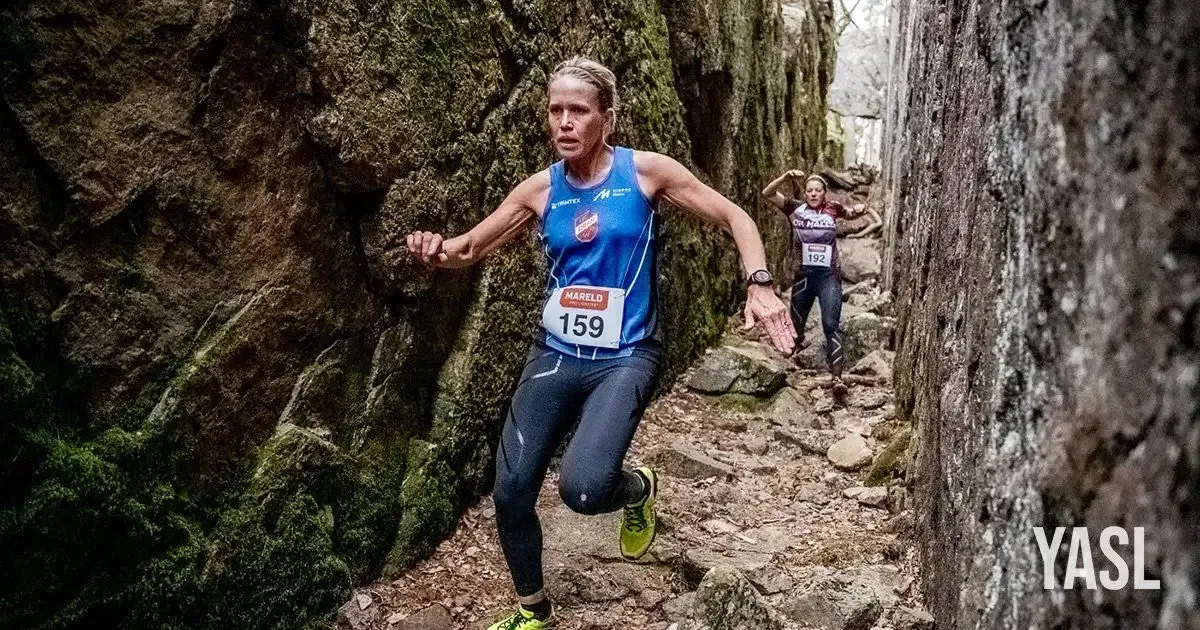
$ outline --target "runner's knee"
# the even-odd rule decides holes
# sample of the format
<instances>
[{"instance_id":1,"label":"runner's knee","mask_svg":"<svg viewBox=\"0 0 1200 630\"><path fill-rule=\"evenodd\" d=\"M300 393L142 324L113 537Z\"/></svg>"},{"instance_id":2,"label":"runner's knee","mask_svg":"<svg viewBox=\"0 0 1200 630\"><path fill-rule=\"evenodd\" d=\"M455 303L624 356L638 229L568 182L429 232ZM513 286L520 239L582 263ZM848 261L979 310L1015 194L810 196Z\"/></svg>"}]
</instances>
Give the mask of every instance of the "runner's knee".
<instances>
[{"instance_id":1,"label":"runner's knee","mask_svg":"<svg viewBox=\"0 0 1200 630\"><path fill-rule=\"evenodd\" d=\"M612 482L610 475L590 474L579 473L571 474L564 472L559 483L560 496L565 504L574 512L586 515L593 515L611 511L609 506L616 484Z\"/></svg>"}]
</instances>

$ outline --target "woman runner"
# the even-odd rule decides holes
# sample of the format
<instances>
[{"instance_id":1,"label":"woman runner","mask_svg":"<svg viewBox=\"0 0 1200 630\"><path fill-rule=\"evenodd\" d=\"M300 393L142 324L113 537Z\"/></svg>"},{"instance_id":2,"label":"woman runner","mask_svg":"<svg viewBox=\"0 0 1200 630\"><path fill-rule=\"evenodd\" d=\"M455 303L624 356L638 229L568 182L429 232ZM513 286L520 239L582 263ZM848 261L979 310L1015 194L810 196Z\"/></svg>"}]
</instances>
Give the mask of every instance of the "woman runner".
<instances>
[{"instance_id":1,"label":"woman runner","mask_svg":"<svg viewBox=\"0 0 1200 630\"><path fill-rule=\"evenodd\" d=\"M833 377L832 390L835 396L844 396L847 390L841 379L843 364L842 335L840 327L842 292L836 237L836 218L854 218L862 213L850 213L838 202L826 200L827 185L824 178L814 174L804 180L804 201L788 198L777 190L788 178L796 182L805 176L800 170L790 170L768 184L762 192L763 197L788 215L793 233L792 264L796 274L791 294L791 313L793 326L800 336L795 346L802 347L806 321L814 300L819 300L828 369Z\"/></svg>"},{"instance_id":2,"label":"woman runner","mask_svg":"<svg viewBox=\"0 0 1200 630\"><path fill-rule=\"evenodd\" d=\"M779 352L790 354L795 334L784 303L776 296L756 225L743 210L701 182L677 161L664 155L608 145L617 106L615 74L595 61L577 56L557 66L548 80L548 120L552 143L561 160L517 185L493 213L463 235L444 240L440 234L418 231L406 236L407 248L424 263L454 269L474 264L515 236L525 226L538 220L549 268L541 331L526 363L508 411L497 450L494 496L499 537L520 604L515 612L491 626L489 630L537 630L552 627L553 609L543 590L542 533L535 505L551 456L576 417L580 420L563 459L559 488L563 501L575 512L592 515L624 509L618 543L624 558L638 559L648 551L655 537L657 475L647 467L626 471L621 466L656 381L662 349L662 331L657 309L658 200L665 199L730 232L749 276L745 312L746 326L761 325Z\"/></svg>"}]
</instances>

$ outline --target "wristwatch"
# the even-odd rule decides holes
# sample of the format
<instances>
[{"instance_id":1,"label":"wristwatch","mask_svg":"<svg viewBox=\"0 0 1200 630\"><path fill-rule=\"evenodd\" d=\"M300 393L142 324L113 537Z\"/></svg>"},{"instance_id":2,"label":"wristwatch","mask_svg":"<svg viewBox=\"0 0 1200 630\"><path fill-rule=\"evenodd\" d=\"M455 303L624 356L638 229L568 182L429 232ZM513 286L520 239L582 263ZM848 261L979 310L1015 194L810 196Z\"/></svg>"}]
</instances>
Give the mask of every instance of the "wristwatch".
<instances>
[{"instance_id":1,"label":"wristwatch","mask_svg":"<svg viewBox=\"0 0 1200 630\"><path fill-rule=\"evenodd\" d=\"M746 285L758 285L772 287L773 285L773 278L770 272L765 269L760 269L750 273L746 281Z\"/></svg>"}]
</instances>

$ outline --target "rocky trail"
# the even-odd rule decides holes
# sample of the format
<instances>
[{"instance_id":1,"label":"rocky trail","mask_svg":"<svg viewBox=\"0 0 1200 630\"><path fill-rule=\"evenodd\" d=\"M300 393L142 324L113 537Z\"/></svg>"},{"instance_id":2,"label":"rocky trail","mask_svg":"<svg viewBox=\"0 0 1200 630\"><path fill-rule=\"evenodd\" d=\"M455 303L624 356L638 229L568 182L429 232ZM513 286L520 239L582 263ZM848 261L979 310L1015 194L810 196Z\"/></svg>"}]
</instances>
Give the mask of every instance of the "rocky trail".
<instances>
[{"instance_id":1,"label":"rocky trail","mask_svg":"<svg viewBox=\"0 0 1200 630\"><path fill-rule=\"evenodd\" d=\"M547 588L558 607L558 627L566 630L612 628L663 630L738 628L826 628L844 630L933 628L933 620L918 603L920 576L911 542L913 525L903 475L912 430L895 420L890 353L883 349L891 319L886 316L888 296L878 291L879 242L874 239L842 239L846 354L854 361L847 377L851 390L842 400L834 400L824 368L817 308L810 314L804 347L795 363L784 361L732 321L721 345L712 349L648 408L627 462L648 462L661 474L658 539L647 559L631 564L620 557L617 545L619 513L587 518L572 512L558 499L556 461L545 482L538 506L544 529ZM337 626L355 630L482 629L513 606L511 584L496 536L495 511L489 495L464 514L454 534L429 558L402 577L358 589L339 611ZM870 231L870 216L860 225L844 225L847 235Z\"/></svg>"}]
</instances>

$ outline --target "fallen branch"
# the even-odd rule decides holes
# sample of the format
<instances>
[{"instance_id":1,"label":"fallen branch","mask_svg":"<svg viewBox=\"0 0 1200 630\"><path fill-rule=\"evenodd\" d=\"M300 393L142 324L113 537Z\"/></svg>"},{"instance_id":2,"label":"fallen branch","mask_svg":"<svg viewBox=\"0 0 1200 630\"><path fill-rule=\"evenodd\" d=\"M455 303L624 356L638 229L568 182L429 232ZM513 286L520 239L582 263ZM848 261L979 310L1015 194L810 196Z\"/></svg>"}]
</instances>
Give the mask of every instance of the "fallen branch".
<instances>
[{"instance_id":1,"label":"fallen branch","mask_svg":"<svg viewBox=\"0 0 1200 630\"><path fill-rule=\"evenodd\" d=\"M875 223L870 225L869 225L862 230L856 233L848 235L844 238L852 238L856 239L861 238L865 238L873 234L882 228L882 223Z\"/></svg>"},{"instance_id":2,"label":"fallen branch","mask_svg":"<svg viewBox=\"0 0 1200 630\"><path fill-rule=\"evenodd\" d=\"M849 235L845 238L863 238L881 229L883 224L882 217L872 208L868 206L866 209L867 213L872 217L872 222L867 226L858 232Z\"/></svg>"}]
</instances>

